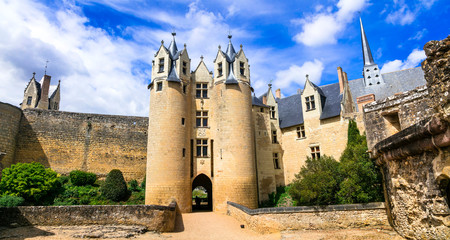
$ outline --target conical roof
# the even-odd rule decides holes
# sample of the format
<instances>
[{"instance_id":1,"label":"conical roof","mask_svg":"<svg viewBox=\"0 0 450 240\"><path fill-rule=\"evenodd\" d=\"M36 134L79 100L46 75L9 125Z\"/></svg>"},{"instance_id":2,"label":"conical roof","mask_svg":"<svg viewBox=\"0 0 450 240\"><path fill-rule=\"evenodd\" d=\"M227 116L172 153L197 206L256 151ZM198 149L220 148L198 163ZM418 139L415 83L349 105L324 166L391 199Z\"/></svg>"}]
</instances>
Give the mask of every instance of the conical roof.
<instances>
[{"instance_id":1,"label":"conical roof","mask_svg":"<svg viewBox=\"0 0 450 240\"><path fill-rule=\"evenodd\" d=\"M231 41L232 35L228 35L229 41L229 43L227 49L225 53L227 57L227 61L230 62L234 62L236 54L236 53Z\"/></svg>"},{"instance_id":2,"label":"conical roof","mask_svg":"<svg viewBox=\"0 0 450 240\"><path fill-rule=\"evenodd\" d=\"M170 54L170 58L173 60L178 58L178 50L175 39L176 34L174 31L172 34L173 38L172 42L170 44L168 49Z\"/></svg>"}]
</instances>

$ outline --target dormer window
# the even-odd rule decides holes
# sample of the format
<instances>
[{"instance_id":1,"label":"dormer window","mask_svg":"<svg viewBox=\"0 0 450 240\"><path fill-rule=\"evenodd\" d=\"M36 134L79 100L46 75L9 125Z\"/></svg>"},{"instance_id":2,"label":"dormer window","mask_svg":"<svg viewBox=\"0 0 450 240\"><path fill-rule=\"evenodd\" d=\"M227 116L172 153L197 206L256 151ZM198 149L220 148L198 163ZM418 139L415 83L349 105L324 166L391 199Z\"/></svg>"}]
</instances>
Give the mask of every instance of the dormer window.
<instances>
[{"instance_id":1,"label":"dormer window","mask_svg":"<svg viewBox=\"0 0 450 240\"><path fill-rule=\"evenodd\" d=\"M316 109L315 108L315 102L313 94L312 96L305 97L306 109L307 111L312 110Z\"/></svg>"},{"instance_id":2,"label":"dormer window","mask_svg":"<svg viewBox=\"0 0 450 240\"><path fill-rule=\"evenodd\" d=\"M218 77L222 76L223 74L223 72L222 63L218 63Z\"/></svg>"},{"instance_id":3,"label":"dormer window","mask_svg":"<svg viewBox=\"0 0 450 240\"><path fill-rule=\"evenodd\" d=\"M182 71L185 76L187 73L187 64L184 60L183 62L183 66Z\"/></svg>"},{"instance_id":4,"label":"dormer window","mask_svg":"<svg viewBox=\"0 0 450 240\"><path fill-rule=\"evenodd\" d=\"M27 105L31 105L32 99L32 98L30 95L27 99Z\"/></svg>"},{"instance_id":5,"label":"dormer window","mask_svg":"<svg viewBox=\"0 0 450 240\"><path fill-rule=\"evenodd\" d=\"M240 62L240 73L243 77L245 72L244 62Z\"/></svg>"},{"instance_id":6,"label":"dormer window","mask_svg":"<svg viewBox=\"0 0 450 240\"><path fill-rule=\"evenodd\" d=\"M159 69L158 73L164 72L164 58L160 58L159 61Z\"/></svg>"}]
</instances>

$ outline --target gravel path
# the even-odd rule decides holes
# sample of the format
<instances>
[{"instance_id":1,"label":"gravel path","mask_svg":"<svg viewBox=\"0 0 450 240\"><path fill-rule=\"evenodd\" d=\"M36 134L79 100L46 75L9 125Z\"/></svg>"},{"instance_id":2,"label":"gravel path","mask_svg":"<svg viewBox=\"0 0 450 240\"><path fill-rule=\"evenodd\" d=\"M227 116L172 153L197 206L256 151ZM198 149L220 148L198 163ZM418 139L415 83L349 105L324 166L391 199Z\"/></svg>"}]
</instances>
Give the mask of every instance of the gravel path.
<instances>
[{"instance_id":1,"label":"gravel path","mask_svg":"<svg viewBox=\"0 0 450 240\"><path fill-rule=\"evenodd\" d=\"M204 240L251 240L255 239L268 240L273 240L277 239L286 240L302 239L311 240L342 240L346 239L351 240L399 240L403 239L393 231L386 230L368 229L320 230L309 230L287 231L279 233L261 235L249 229L240 227L241 223L229 216L211 212L197 212L197 213L182 214L182 222L178 220L175 232L161 234L152 232L147 232L142 234L142 227L136 226L122 226L118 225L110 226L35 226L12 228L0 228L0 240L4 239L19 240L29 239L38 240L54 240L58 239L71 240L80 240L80 238L112 239L161 240L161 239L168 240L195 240L199 239Z\"/></svg>"}]
</instances>

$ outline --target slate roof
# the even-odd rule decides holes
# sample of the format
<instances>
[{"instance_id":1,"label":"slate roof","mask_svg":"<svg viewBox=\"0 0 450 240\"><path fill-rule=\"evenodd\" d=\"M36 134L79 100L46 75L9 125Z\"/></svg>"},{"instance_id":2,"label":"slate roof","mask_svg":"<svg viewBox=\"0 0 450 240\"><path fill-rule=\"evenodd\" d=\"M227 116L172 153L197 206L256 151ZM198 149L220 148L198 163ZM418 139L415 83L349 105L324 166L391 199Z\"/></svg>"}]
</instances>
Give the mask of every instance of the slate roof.
<instances>
[{"instance_id":1,"label":"slate roof","mask_svg":"<svg viewBox=\"0 0 450 240\"><path fill-rule=\"evenodd\" d=\"M253 94L252 101L252 105L255 106L265 107L269 107L269 106L264 104L261 100L254 95Z\"/></svg>"},{"instance_id":2,"label":"slate roof","mask_svg":"<svg viewBox=\"0 0 450 240\"><path fill-rule=\"evenodd\" d=\"M322 102L322 112L320 118L321 120L337 116L339 116L341 111L341 106L342 94L340 94L340 90L339 83L335 83L333 84L326 85L318 88L321 89L321 90L324 97L324 102Z\"/></svg>"},{"instance_id":3,"label":"slate roof","mask_svg":"<svg viewBox=\"0 0 450 240\"><path fill-rule=\"evenodd\" d=\"M384 84L374 85L366 87L364 85L364 79L362 78L349 81L349 86L352 94L353 100L356 106L356 98L362 96L370 94L374 94L376 99L377 100L385 98L393 95L396 93L408 91L414 89L419 86L425 85L426 81L421 67L417 67L415 68L398 71L382 74L382 76L385 82Z\"/></svg>"},{"instance_id":4,"label":"slate roof","mask_svg":"<svg viewBox=\"0 0 450 240\"><path fill-rule=\"evenodd\" d=\"M280 128L284 128L293 126L301 124L304 122L303 115L302 107L301 94L297 94L284 98L282 98L278 100L279 122Z\"/></svg>"}]
</instances>

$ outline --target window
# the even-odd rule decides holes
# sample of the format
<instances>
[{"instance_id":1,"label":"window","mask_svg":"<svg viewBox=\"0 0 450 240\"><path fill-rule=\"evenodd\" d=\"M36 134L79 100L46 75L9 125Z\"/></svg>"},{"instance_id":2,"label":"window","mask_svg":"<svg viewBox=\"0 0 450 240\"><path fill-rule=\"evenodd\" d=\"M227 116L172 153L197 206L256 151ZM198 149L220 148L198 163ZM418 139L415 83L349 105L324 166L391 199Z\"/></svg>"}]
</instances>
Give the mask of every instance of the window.
<instances>
[{"instance_id":1,"label":"window","mask_svg":"<svg viewBox=\"0 0 450 240\"><path fill-rule=\"evenodd\" d=\"M181 121L181 122L184 127L185 123L185 118L182 118Z\"/></svg>"},{"instance_id":2,"label":"window","mask_svg":"<svg viewBox=\"0 0 450 240\"><path fill-rule=\"evenodd\" d=\"M160 58L159 61L159 73L163 72L164 70L164 58Z\"/></svg>"},{"instance_id":3,"label":"window","mask_svg":"<svg viewBox=\"0 0 450 240\"><path fill-rule=\"evenodd\" d=\"M320 150L319 146L313 146L315 147L310 147L311 151L311 155L313 159L320 158Z\"/></svg>"},{"instance_id":4,"label":"window","mask_svg":"<svg viewBox=\"0 0 450 240\"><path fill-rule=\"evenodd\" d=\"M187 73L187 63L183 61L183 66L182 71L185 76Z\"/></svg>"},{"instance_id":5,"label":"window","mask_svg":"<svg viewBox=\"0 0 450 240\"><path fill-rule=\"evenodd\" d=\"M280 169L280 167L278 153L273 153L273 157L274 169Z\"/></svg>"},{"instance_id":6,"label":"window","mask_svg":"<svg viewBox=\"0 0 450 240\"><path fill-rule=\"evenodd\" d=\"M223 63L218 63L218 76L222 76L223 75L222 64Z\"/></svg>"},{"instance_id":7,"label":"window","mask_svg":"<svg viewBox=\"0 0 450 240\"><path fill-rule=\"evenodd\" d=\"M54 105L54 110L58 110L58 103L55 102Z\"/></svg>"},{"instance_id":8,"label":"window","mask_svg":"<svg viewBox=\"0 0 450 240\"><path fill-rule=\"evenodd\" d=\"M306 138L305 129L304 125L300 125L302 126L297 127L297 138L305 138L305 136Z\"/></svg>"},{"instance_id":9,"label":"window","mask_svg":"<svg viewBox=\"0 0 450 240\"><path fill-rule=\"evenodd\" d=\"M277 132L278 131L274 130L272 132L272 143L278 143L277 138Z\"/></svg>"},{"instance_id":10,"label":"window","mask_svg":"<svg viewBox=\"0 0 450 240\"><path fill-rule=\"evenodd\" d=\"M183 85L183 93L186 94L186 85Z\"/></svg>"},{"instance_id":11,"label":"window","mask_svg":"<svg viewBox=\"0 0 450 240\"><path fill-rule=\"evenodd\" d=\"M240 62L240 73L243 77L245 72L244 62Z\"/></svg>"},{"instance_id":12,"label":"window","mask_svg":"<svg viewBox=\"0 0 450 240\"><path fill-rule=\"evenodd\" d=\"M157 84L157 88L156 91L162 91L162 82L158 82Z\"/></svg>"},{"instance_id":13,"label":"window","mask_svg":"<svg viewBox=\"0 0 450 240\"><path fill-rule=\"evenodd\" d=\"M197 84L196 85L196 98L207 98L208 96L208 84L206 83L199 83Z\"/></svg>"},{"instance_id":14,"label":"window","mask_svg":"<svg viewBox=\"0 0 450 240\"><path fill-rule=\"evenodd\" d=\"M32 98L30 95L27 99L27 105L31 105L32 99Z\"/></svg>"},{"instance_id":15,"label":"window","mask_svg":"<svg viewBox=\"0 0 450 240\"><path fill-rule=\"evenodd\" d=\"M315 108L315 102L313 94L312 96L309 96L305 98L306 102L306 105L307 111L310 110L314 110Z\"/></svg>"},{"instance_id":16,"label":"window","mask_svg":"<svg viewBox=\"0 0 450 240\"><path fill-rule=\"evenodd\" d=\"M260 108L260 112L264 112L264 108Z\"/></svg>"},{"instance_id":17,"label":"window","mask_svg":"<svg viewBox=\"0 0 450 240\"><path fill-rule=\"evenodd\" d=\"M185 157L186 153L186 149L184 147L182 150L182 157Z\"/></svg>"},{"instance_id":18,"label":"window","mask_svg":"<svg viewBox=\"0 0 450 240\"><path fill-rule=\"evenodd\" d=\"M197 153L197 157L207 157L208 147L208 143L207 145L208 140L206 139L197 139L196 146Z\"/></svg>"},{"instance_id":19,"label":"window","mask_svg":"<svg viewBox=\"0 0 450 240\"><path fill-rule=\"evenodd\" d=\"M197 111L196 114L196 127L207 127L208 125L208 112L206 111Z\"/></svg>"},{"instance_id":20,"label":"window","mask_svg":"<svg viewBox=\"0 0 450 240\"><path fill-rule=\"evenodd\" d=\"M270 109L270 115L271 119L276 119L275 111L275 107L273 106L271 106Z\"/></svg>"}]
</instances>

